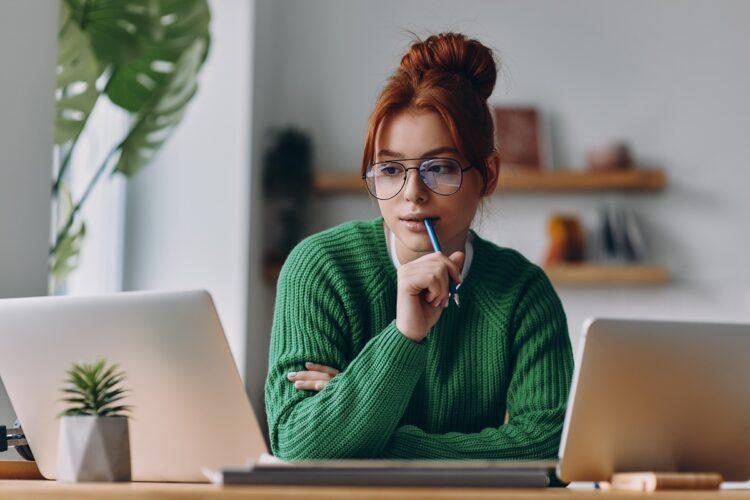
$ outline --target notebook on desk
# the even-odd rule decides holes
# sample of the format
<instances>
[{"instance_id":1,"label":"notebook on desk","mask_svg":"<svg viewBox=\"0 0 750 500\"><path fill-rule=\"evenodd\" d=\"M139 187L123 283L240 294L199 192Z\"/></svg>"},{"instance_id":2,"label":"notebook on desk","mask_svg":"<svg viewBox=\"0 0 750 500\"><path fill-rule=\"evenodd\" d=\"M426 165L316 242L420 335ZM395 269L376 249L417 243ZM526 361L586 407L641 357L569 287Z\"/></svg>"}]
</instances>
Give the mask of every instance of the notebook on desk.
<instances>
[{"instance_id":1,"label":"notebook on desk","mask_svg":"<svg viewBox=\"0 0 750 500\"><path fill-rule=\"evenodd\" d=\"M243 467L229 467L218 470L203 470L207 478L215 484L228 485L270 484L277 485L379 486L426 486L481 487L531 487L544 488L556 483L555 475L556 461L493 461L479 460L457 461L417 460L337 460L284 462L265 453L258 461Z\"/></svg>"}]
</instances>

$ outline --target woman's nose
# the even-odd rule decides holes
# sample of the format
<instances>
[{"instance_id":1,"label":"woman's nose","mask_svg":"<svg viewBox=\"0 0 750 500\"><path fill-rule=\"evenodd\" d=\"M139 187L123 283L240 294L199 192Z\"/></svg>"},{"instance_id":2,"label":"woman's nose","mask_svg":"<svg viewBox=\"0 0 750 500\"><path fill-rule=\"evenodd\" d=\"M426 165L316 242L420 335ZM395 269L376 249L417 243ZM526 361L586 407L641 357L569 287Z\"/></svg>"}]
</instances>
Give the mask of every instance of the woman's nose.
<instances>
[{"instance_id":1,"label":"woman's nose","mask_svg":"<svg viewBox=\"0 0 750 500\"><path fill-rule=\"evenodd\" d=\"M416 203L425 200L427 195L427 189L419 177L419 172L416 170L410 170L406 172L406 182L404 188L404 200Z\"/></svg>"}]
</instances>

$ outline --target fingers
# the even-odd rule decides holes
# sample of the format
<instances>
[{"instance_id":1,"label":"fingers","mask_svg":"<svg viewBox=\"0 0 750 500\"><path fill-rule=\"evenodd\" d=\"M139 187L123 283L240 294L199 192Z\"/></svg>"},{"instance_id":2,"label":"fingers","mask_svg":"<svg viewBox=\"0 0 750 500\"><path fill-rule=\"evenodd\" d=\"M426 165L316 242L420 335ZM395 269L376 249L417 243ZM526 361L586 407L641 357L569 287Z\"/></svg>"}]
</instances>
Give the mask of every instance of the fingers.
<instances>
[{"instance_id":1,"label":"fingers","mask_svg":"<svg viewBox=\"0 0 750 500\"><path fill-rule=\"evenodd\" d=\"M302 390L312 390L319 391L325 388L329 381L319 380L299 380L294 382L295 389Z\"/></svg>"},{"instance_id":2,"label":"fingers","mask_svg":"<svg viewBox=\"0 0 750 500\"><path fill-rule=\"evenodd\" d=\"M433 279L431 284L437 282L436 286L428 286L428 290L425 299L435 307L439 307L442 304L446 308L449 295L449 289L448 276L457 284L462 283L461 272L461 267L464 257L464 252L455 252L449 257L437 252L434 255L436 268L432 276Z\"/></svg>"},{"instance_id":3,"label":"fingers","mask_svg":"<svg viewBox=\"0 0 750 500\"><path fill-rule=\"evenodd\" d=\"M448 262L453 265L450 267L451 271L451 275L456 283L460 283L462 278L461 277L461 272L465 259L465 253L460 251L456 251L448 257Z\"/></svg>"},{"instance_id":4,"label":"fingers","mask_svg":"<svg viewBox=\"0 0 750 500\"><path fill-rule=\"evenodd\" d=\"M461 275L461 271L464 262L465 256L464 252L457 251L450 255L447 259L449 272L452 278L456 284L460 284L462 280Z\"/></svg>"},{"instance_id":5,"label":"fingers","mask_svg":"<svg viewBox=\"0 0 750 500\"><path fill-rule=\"evenodd\" d=\"M423 285L426 291L424 296L426 301L436 307L443 301L447 293L448 284L445 272L440 269L439 265L423 276Z\"/></svg>"},{"instance_id":6,"label":"fingers","mask_svg":"<svg viewBox=\"0 0 750 500\"><path fill-rule=\"evenodd\" d=\"M329 381L323 380L297 380L294 384L294 388L303 391L321 391L325 388Z\"/></svg>"},{"instance_id":7,"label":"fingers","mask_svg":"<svg viewBox=\"0 0 750 500\"><path fill-rule=\"evenodd\" d=\"M327 366L306 361L305 366L309 369L308 371L290 372L287 375L288 380L293 381L296 389L305 390L322 390L332 378L338 374L340 370Z\"/></svg>"},{"instance_id":8,"label":"fingers","mask_svg":"<svg viewBox=\"0 0 750 500\"><path fill-rule=\"evenodd\" d=\"M309 370L319 371L325 373L327 373L333 376L337 375L340 371L335 368L324 365L311 362L306 362L305 367Z\"/></svg>"},{"instance_id":9,"label":"fingers","mask_svg":"<svg viewBox=\"0 0 750 500\"><path fill-rule=\"evenodd\" d=\"M290 372L287 376L289 380L297 381L298 380L322 380L329 381L332 377L331 375L315 371L301 371L299 372Z\"/></svg>"},{"instance_id":10,"label":"fingers","mask_svg":"<svg viewBox=\"0 0 750 500\"><path fill-rule=\"evenodd\" d=\"M462 283L461 270L465 257L464 252L455 252L449 257L439 252L427 254L399 268L398 273L398 279L399 287L405 287L411 295L420 295L423 300L434 307L447 307L449 294L449 286L448 281L449 277L457 284Z\"/></svg>"}]
</instances>

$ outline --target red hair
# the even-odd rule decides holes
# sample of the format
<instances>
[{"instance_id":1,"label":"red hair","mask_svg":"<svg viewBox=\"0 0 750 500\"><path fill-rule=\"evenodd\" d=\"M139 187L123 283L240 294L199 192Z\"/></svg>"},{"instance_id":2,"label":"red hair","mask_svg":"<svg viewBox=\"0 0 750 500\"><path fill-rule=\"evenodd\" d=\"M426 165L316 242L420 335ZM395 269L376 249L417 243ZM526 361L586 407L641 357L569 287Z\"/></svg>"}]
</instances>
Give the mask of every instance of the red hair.
<instances>
[{"instance_id":1,"label":"red hair","mask_svg":"<svg viewBox=\"0 0 750 500\"><path fill-rule=\"evenodd\" d=\"M458 150L481 174L483 181L483 194L486 189L488 178L487 157L494 149L494 127L487 101L494 88L497 76L497 67L491 50L478 41L457 33L441 33L413 43L402 59L399 67L388 80L379 96L374 110L369 119L361 168L362 176L374 160L375 150L375 136L383 120L400 111L410 108L437 112L445 123Z\"/></svg>"}]
</instances>

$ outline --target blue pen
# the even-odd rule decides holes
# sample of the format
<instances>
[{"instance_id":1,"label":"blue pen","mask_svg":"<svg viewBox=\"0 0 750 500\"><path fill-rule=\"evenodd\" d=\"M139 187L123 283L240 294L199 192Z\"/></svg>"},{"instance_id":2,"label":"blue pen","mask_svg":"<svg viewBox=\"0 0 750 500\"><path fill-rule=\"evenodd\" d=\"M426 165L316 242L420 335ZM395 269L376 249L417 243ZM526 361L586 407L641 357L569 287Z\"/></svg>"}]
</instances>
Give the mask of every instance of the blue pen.
<instances>
[{"instance_id":1,"label":"blue pen","mask_svg":"<svg viewBox=\"0 0 750 500\"><path fill-rule=\"evenodd\" d=\"M440 244L433 226L432 220L429 218L425 218L423 222L425 226L433 248L437 252L442 252ZM460 307L458 292L459 284L458 287L449 275L449 297L452 297L456 305Z\"/></svg>"}]
</instances>

